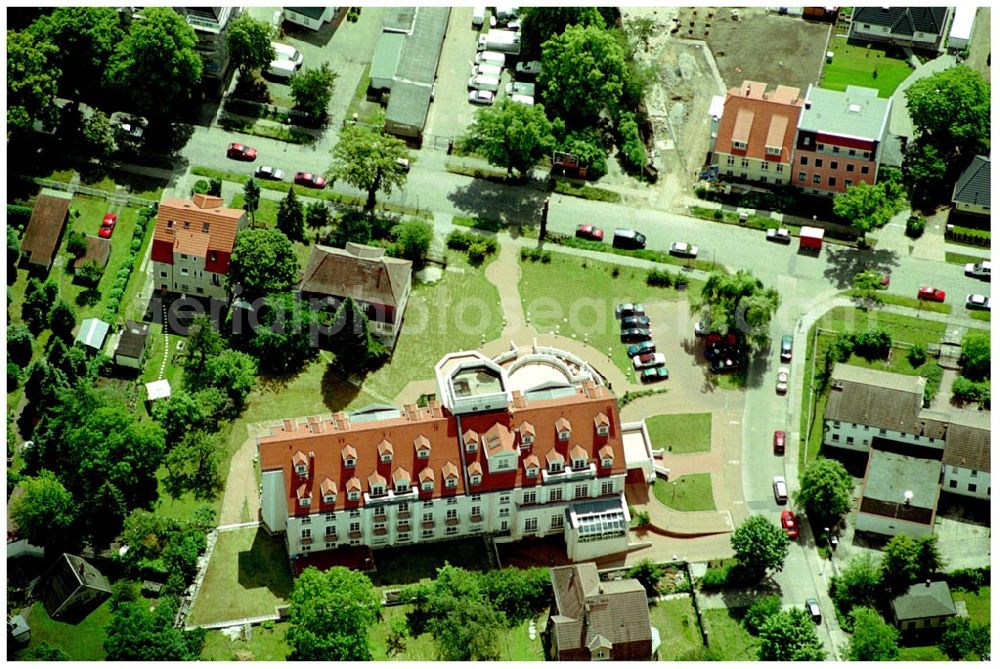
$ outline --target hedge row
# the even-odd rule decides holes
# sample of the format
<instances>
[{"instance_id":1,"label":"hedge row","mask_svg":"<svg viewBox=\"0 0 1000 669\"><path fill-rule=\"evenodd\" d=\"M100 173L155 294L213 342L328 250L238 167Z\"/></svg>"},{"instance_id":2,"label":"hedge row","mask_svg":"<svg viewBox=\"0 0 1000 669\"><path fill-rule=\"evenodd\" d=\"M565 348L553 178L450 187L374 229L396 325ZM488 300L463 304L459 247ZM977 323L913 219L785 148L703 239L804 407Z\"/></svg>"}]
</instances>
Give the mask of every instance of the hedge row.
<instances>
[{"instance_id":1,"label":"hedge row","mask_svg":"<svg viewBox=\"0 0 1000 669\"><path fill-rule=\"evenodd\" d=\"M989 232L958 226L950 225L946 227L945 238L946 240L973 246L988 247L991 245L991 236Z\"/></svg>"},{"instance_id":2,"label":"hedge row","mask_svg":"<svg viewBox=\"0 0 1000 669\"><path fill-rule=\"evenodd\" d=\"M117 317L125 291L141 249L146 228L157 214L157 205L143 209L139 213L130 243L129 250L125 263L120 267L107 297L107 302L103 316L103 320L109 323L114 323Z\"/></svg>"}]
</instances>

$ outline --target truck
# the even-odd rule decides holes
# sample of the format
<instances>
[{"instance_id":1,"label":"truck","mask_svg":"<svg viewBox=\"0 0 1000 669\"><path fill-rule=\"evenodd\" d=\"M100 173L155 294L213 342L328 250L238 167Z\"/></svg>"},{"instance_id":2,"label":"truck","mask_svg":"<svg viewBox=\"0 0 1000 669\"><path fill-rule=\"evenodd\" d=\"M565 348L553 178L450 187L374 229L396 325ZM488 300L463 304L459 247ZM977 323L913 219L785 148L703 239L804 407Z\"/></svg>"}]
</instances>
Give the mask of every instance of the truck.
<instances>
[{"instance_id":1,"label":"truck","mask_svg":"<svg viewBox=\"0 0 1000 669\"><path fill-rule=\"evenodd\" d=\"M512 55L519 55L521 46L521 35L517 32L502 30L490 30L484 35L480 35L478 41L478 51L490 50Z\"/></svg>"},{"instance_id":2,"label":"truck","mask_svg":"<svg viewBox=\"0 0 1000 669\"><path fill-rule=\"evenodd\" d=\"M815 227L805 226L800 229L800 251L809 251L819 253L822 248L822 241L825 233L824 229Z\"/></svg>"}]
</instances>

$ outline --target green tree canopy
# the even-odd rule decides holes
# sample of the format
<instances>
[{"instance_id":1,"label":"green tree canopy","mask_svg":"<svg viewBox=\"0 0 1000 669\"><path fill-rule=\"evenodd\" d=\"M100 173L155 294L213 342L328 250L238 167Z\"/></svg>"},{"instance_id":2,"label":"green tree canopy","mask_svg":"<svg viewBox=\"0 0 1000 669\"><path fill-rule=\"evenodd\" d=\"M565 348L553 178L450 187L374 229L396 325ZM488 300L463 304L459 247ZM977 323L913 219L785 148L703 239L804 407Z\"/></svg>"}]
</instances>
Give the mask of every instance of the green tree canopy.
<instances>
[{"instance_id":1,"label":"green tree canopy","mask_svg":"<svg viewBox=\"0 0 1000 669\"><path fill-rule=\"evenodd\" d=\"M58 109L55 102L61 72L54 63L58 48L47 40L36 36L31 31L7 31L7 120L8 132L15 131L27 134L37 120L47 129L55 128L58 118Z\"/></svg>"},{"instance_id":2,"label":"green tree canopy","mask_svg":"<svg viewBox=\"0 0 1000 669\"><path fill-rule=\"evenodd\" d=\"M76 506L71 495L51 471L43 470L37 476L23 479L20 484L24 494L12 500L10 507L10 515L16 524L21 537L28 539L29 543L37 546L59 548L66 550L73 550L71 531L76 521Z\"/></svg>"},{"instance_id":3,"label":"green tree canopy","mask_svg":"<svg viewBox=\"0 0 1000 669\"><path fill-rule=\"evenodd\" d=\"M980 380L988 377L990 373L990 366L991 346L989 333L970 332L965 335L962 342L960 361L963 371L963 375L974 380Z\"/></svg>"},{"instance_id":4,"label":"green tree canopy","mask_svg":"<svg viewBox=\"0 0 1000 669\"><path fill-rule=\"evenodd\" d=\"M865 182L860 182L849 187L843 192L834 196L833 212L853 227L863 242L867 232L885 225L895 212L896 203L888 198L884 187L880 185L871 185Z\"/></svg>"},{"instance_id":5,"label":"green tree canopy","mask_svg":"<svg viewBox=\"0 0 1000 669\"><path fill-rule=\"evenodd\" d=\"M72 331L76 324L76 317L75 312L72 307L60 298L52 307L49 316L49 322L53 335L62 339L68 342L72 337Z\"/></svg>"},{"instance_id":6,"label":"green tree canopy","mask_svg":"<svg viewBox=\"0 0 1000 669\"><path fill-rule=\"evenodd\" d=\"M279 204L276 220L277 229L283 233L292 241L302 241L304 237L304 214L303 205L298 199L294 189L289 189L288 193Z\"/></svg>"},{"instance_id":7,"label":"green tree canopy","mask_svg":"<svg viewBox=\"0 0 1000 669\"><path fill-rule=\"evenodd\" d=\"M919 561L920 550L916 541L907 535L902 534L892 537L883 549L881 564L883 582L888 586L892 594L897 595L905 591L916 580L920 570Z\"/></svg>"},{"instance_id":8,"label":"green tree canopy","mask_svg":"<svg viewBox=\"0 0 1000 669\"><path fill-rule=\"evenodd\" d=\"M329 104L333 94L335 81L337 76L328 62L324 62L319 68L305 68L292 76L290 82L290 93L295 102L295 108L309 114L317 119L323 119L327 116Z\"/></svg>"},{"instance_id":9,"label":"green tree canopy","mask_svg":"<svg viewBox=\"0 0 1000 669\"><path fill-rule=\"evenodd\" d=\"M145 7L141 19L132 21L128 34L118 45L106 72L107 80L131 101L142 114L159 119L168 119L189 104L200 82L202 71L202 62L195 48L198 41L193 29L180 14L168 7Z\"/></svg>"},{"instance_id":10,"label":"green tree canopy","mask_svg":"<svg viewBox=\"0 0 1000 669\"><path fill-rule=\"evenodd\" d=\"M762 661L821 661L825 659L826 653L817 635L815 623L804 609L796 608L780 612L768 618L761 626L759 634L760 644L758 648L758 659Z\"/></svg>"},{"instance_id":11,"label":"green tree canopy","mask_svg":"<svg viewBox=\"0 0 1000 669\"><path fill-rule=\"evenodd\" d=\"M948 170L948 165L941 151L929 142L917 140L908 144L904 158L903 168L907 187L914 202L921 204L927 204L935 201L939 194L946 190L946 183L949 177Z\"/></svg>"},{"instance_id":12,"label":"green tree canopy","mask_svg":"<svg viewBox=\"0 0 1000 669\"><path fill-rule=\"evenodd\" d=\"M101 93L101 85L107 65L117 46L125 37L119 10L114 7L82 6L61 6L35 20L29 28L39 39L47 40L58 48L51 60L60 73L60 89L65 97L87 101L97 100Z\"/></svg>"},{"instance_id":13,"label":"green tree canopy","mask_svg":"<svg viewBox=\"0 0 1000 669\"><path fill-rule=\"evenodd\" d=\"M252 223L255 224L255 218L256 212L259 208L261 194L261 190L259 185L254 178L249 178L244 186L244 209L250 214Z\"/></svg>"},{"instance_id":14,"label":"green tree canopy","mask_svg":"<svg viewBox=\"0 0 1000 669\"><path fill-rule=\"evenodd\" d=\"M190 491L196 499L212 500L221 490L224 483L219 467L225 455L225 446L220 436L201 430L195 430L186 433L173 447L164 460L168 473L164 484L172 497L178 498Z\"/></svg>"},{"instance_id":15,"label":"green tree canopy","mask_svg":"<svg viewBox=\"0 0 1000 669\"><path fill-rule=\"evenodd\" d=\"M95 110L84 122L82 128L82 134L83 144L87 151L94 156L100 158L107 158L113 153L117 145L115 140L114 131L108 116L99 110Z\"/></svg>"},{"instance_id":16,"label":"green tree canopy","mask_svg":"<svg viewBox=\"0 0 1000 669\"><path fill-rule=\"evenodd\" d=\"M183 388L173 392L169 398L158 401L153 405L152 414L165 431L166 442L169 447L181 440L186 433L197 430L214 431L218 425L218 421L226 409L226 397L218 389L209 387L195 392Z\"/></svg>"},{"instance_id":17,"label":"green tree canopy","mask_svg":"<svg viewBox=\"0 0 1000 669\"><path fill-rule=\"evenodd\" d=\"M754 515L742 523L731 535L731 544L740 567L744 569L748 576L760 579L770 570L780 571L788 552L789 543L785 531L762 515Z\"/></svg>"},{"instance_id":18,"label":"green tree canopy","mask_svg":"<svg viewBox=\"0 0 1000 669\"><path fill-rule=\"evenodd\" d=\"M209 361L206 367L206 374L212 381L212 386L221 390L226 394L235 411L241 411L248 395L253 388L256 381L257 369L257 361L250 355L232 350L226 350Z\"/></svg>"},{"instance_id":19,"label":"green tree canopy","mask_svg":"<svg viewBox=\"0 0 1000 669\"><path fill-rule=\"evenodd\" d=\"M743 334L751 347L760 348L769 341L769 325L780 303L780 295L772 288L765 288L762 282L749 271L739 270L735 274L711 273L699 297L694 302L703 315L712 325L713 330L724 334L731 332Z\"/></svg>"},{"instance_id":20,"label":"green tree canopy","mask_svg":"<svg viewBox=\"0 0 1000 669\"><path fill-rule=\"evenodd\" d=\"M849 612L853 622L853 629L848 650L848 658L852 661L893 661L899 659L899 633L895 627L886 623L881 616L873 608L857 606Z\"/></svg>"},{"instance_id":21,"label":"green tree canopy","mask_svg":"<svg viewBox=\"0 0 1000 669\"><path fill-rule=\"evenodd\" d=\"M446 661L498 661L500 657L500 630L507 624L504 616L488 605L461 598L454 600L448 610L441 615L433 618L427 626L433 636L437 658Z\"/></svg>"},{"instance_id":22,"label":"green tree canopy","mask_svg":"<svg viewBox=\"0 0 1000 669\"><path fill-rule=\"evenodd\" d=\"M637 579L643 586L648 596L653 597L659 594L659 582L666 570L660 565L647 558L637 563L626 572L626 577Z\"/></svg>"},{"instance_id":23,"label":"green tree canopy","mask_svg":"<svg viewBox=\"0 0 1000 669\"><path fill-rule=\"evenodd\" d=\"M358 572L342 567L334 567L324 572L308 566L296 580L290 599L290 627L285 636L292 650L288 659L314 661L371 661L372 655L368 640L368 632L380 615L380 601L368 577Z\"/></svg>"},{"instance_id":24,"label":"green tree canopy","mask_svg":"<svg viewBox=\"0 0 1000 669\"><path fill-rule=\"evenodd\" d=\"M306 208L305 221L308 227L316 229L326 227L330 221L330 210L328 204L323 201L309 203Z\"/></svg>"},{"instance_id":25,"label":"green tree canopy","mask_svg":"<svg viewBox=\"0 0 1000 669\"><path fill-rule=\"evenodd\" d=\"M880 603L882 592L882 573L879 562L871 553L866 552L853 556L833 582L831 588L831 596L838 607L843 613L847 613L853 605L874 608Z\"/></svg>"},{"instance_id":26,"label":"green tree canopy","mask_svg":"<svg viewBox=\"0 0 1000 669\"><path fill-rule=\"evenodd\" d=\"M184 368L184 385L196 389L210 385L210 379L206 378L207 365L210 360L221 354L226 347L224 341L209 316L203 314L195 317L188 330L188 335L182 359L182 364Z\"/></svg>"},{"instance_id":27,"label":"green tree canopy","mask_svg":"<svg viewBox=\"0 0 1000 669\"><path fill-rule=\"evenodd\" d=\"M603 110L617 111L627 73L624 51L620 43L612 33L597 25L569 27L560 35L550 39L542 45L542 73L538 76L546 108L554 115L572 125L581 126L594 122Z\"/></svg>"},{"instance_id":28,"label":"green tree canopy","mask_svg":"<svg viewBox=\"0 0 1000 669\"><path fill-rule=\"evenodd\" d=\"M266 67L275 59L276 54L271 42L273 35L273 28L269 23L254 18L251 14L243 12L228 24L227 44L230 56L233 62L240 70L242 74L247 74L253 70Z\"/></svg>"},{"instance_id":29,"label":"green tree canopy","mask_svg":"<svg viewBox=\"0 0 1000 669\"><path fill-rule=\"evenodd\" d=\"M262 369L272 373L286 373L298 370L315 356L318 343L320 324L320 315L310 308L307 302L300 300L293 292L269 294L258 314L259 325L254 331L251 346L258 358Z\"/></svg>"},{"instance_id":30,"label":"green tree canopy","mask_svg":"<svg viewBox=\"0 0 1000 669\"><path fill-rule=\"evenodd\" d=\"M27 365L32 356L34 340L28 327L22 323L12 323L8 326L7 335L7 354L9 360L21 366Z\"/></svg>"},{"instance_id":31,"label":"green tree canopy","mask_svg":"<svg viewBox=\"0 0 1000 669\"><path fill-rule=\"evenodd\" d=\"M373 361L384 355L384 348L371 336L368 319L351 297L347 297L339 306L333 317L328 341L331 351L335 354L338 365L349 373L366 369Z\"/></svg>"},{"instance_id":32,"label":"green tree canopy","mask_svg":"<svg viewBox=\"0 0 1000 669\"><path fill-rule=\"evenodd\" d=\"M56 300L58 293L58 286L52 278L48 279L43 283L34 277L29 279L26 287L21 309L22 319L27 325L32 334L37 335L49 324L48 318L52 307Z\"/></svg>"},{"instance_id":33,"label":"green tree canopy","mask_svg":"<svg viewBox=\"0 0 1000 669\"><path fill-rule=\"evenodd\" d=\"M174 627L175 608L170 598L163 598L153 609L144 601L122 601L115 610L108 625L104 645L107 659L111 661L129 660L134 661L198 661L207 631L202 628L186 631Z\"/></svg>"},{"instance_id":34,"label":"green tree canopy","mask_svg":"<svg viewBox=\"0 0 1000 669\"><path fill-rule=\"evenodd\" d=\"M979 73L964 64L960 64L915 81L905 92L907 109L915 127L935 146L944 151L948 157L964 156L965 161L975 155L989 152L990 125L990 86Z\"/></svg>"},{"instance_id":35,"label":"green tree canopy","mask_svg":"<svg viewBox=\"0 0 1000 669\"><path fill-rule=\"evenodd\" d=\"M940 649L950 660L968 660L981 661L990 659L991 645L990 623L983 624L973 623L967 618L961 617L954 617L948 623L938 643Z\"/></svg>"},{"instance_id":36,"label":"green tree canopy","mask_svg":"<svg viewBox=\"0 0 1000 669\"><path fill-rule=\"evenodd\" d=\"M776 595L769 595L755 598L742 619L743 626L752 634L759 634L761 628L768 619L781 611L781 599Z\"/></svg>"},{"instance_id":37,"label":"green tree canopy","mask_svg":"<svg viewBox=\"0 0 1000 669\"><path fill-rule=\"evenodd\" d=\"M554 7L522 7L519 12L521 23L522 44L521 53L525 59L536 59L542 55L542 45L550 39L562 34L567 27L573 25L604 27L615 22L615 9L611 7L580 7L556 6Z\"/></svg>"},{"instance_id":38,"label":"green tree canopy","mask_svg":"<svg viewBox=\"0 0 1000 669\"><path fill-rule=\"evenodd\" d=\"M413 262L416 267L422 267L430 249L433 238L433 227L430 223L416 219L406 219L393 227L391 233L397 253L404 258Z\"/></svg>"},{"instance_id":39,"label":"green tree canopy","mask_svg":"<svg viewBox=\"0 0 1000 669\"><path fill-rule=\"evenodd\" d=\"M800 489L797 494L797 502L801 504L811 519L824 526L830 526L851 509L853 485L853 480L842 464L835 460L820 457L809 463L800 475Z\"/></svg>"},{"instance_id":40,"label":"green tree canopy","mask_svg":"<svg viewBox=\"0 0 1000 669\"><path fill-rule=\"evenodd\" d=\"M485 157L491 164L507 169L508 176L512 176L515 169L523 176L541 160L550 155L555 143L552 126L542 105L526 105L505 98L497 104L477 110L473 122L459 142L467 150L476 152Z\"/></svg>"},{"instance_id":41,"label":"green tree canopy","mask_svg":"<svg viewBox=\"0 0 1000 669\"><path fill-rule=\"evenodd\" d=\"M366 209L373 210L376 203L376 194L381 191L389 195L395 188L402 188L406 181L407 173L399 161L408 158L408 151L403 141L382 131L383 120L379 118L374 127L358 124L349 125L343 128L338 142L333 151L333 163L327 174L328 180L340 179L354 187L367 192Z\"/></svg>"},{"instance_id":42,"label":"green tree canopy","mask_svg":"<svg viewBox=\"0 0 1000 669\"><path fill-rule=\"evenodd\" d=\"M273 293L288 291L299 279L298 261L289 238L279 230L271 229L250 229L242 231L236 238L227 279L229 292L235 292L237 286L243 289L239 296L248 301Z\"/></svg>"}]
</instances>

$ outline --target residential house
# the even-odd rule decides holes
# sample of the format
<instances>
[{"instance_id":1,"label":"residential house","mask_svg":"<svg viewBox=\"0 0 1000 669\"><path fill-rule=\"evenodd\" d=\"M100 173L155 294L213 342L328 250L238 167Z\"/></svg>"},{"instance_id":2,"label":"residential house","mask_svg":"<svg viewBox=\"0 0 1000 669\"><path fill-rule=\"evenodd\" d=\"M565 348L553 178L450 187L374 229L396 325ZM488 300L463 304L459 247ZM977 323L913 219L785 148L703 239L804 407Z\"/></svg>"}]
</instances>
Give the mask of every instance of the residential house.
<instances>
[{"instance_id":1,"label":"residential house","mask_svg":"<svg viewBox=\"0 0 1000 669\"><path fill-rule=\"evenodd\" d=\"M74 341L94 351L100 351L103 347L110 328L110 324L102 320L95 318L83 319Z\"/></svg>"},{"instance_id":2,"label":"residential house","mask_svg":"<svg viewBox=\"0 0 1000 669\"><path fill-rule=\"evenodd\" d=\"M21 240L21 254L30 268L42 272L47 272L52 264L68 219L68 213L72 195L58 191L45 191L37 197L30 219Z\"/></svg>"},{"instance_id":3,"label":"residential house","mask_svg":"<svg viewBox=\"0 0 1000 669\"><path fill-rule=\"evenodd\" d=\"M957 615L957 610L948 585L945 581L928 581L911 585L906 592L893 600L891 606L895 623L903 633L926 634L928 630L941 630L948 621Z\"/></svg>"},{"instance_id":4,"label":"residential house","mask_svg":"<svg viewBox=\"0 0 1000 669\"><path fill-rule=\"evenodd\" d=\"M338 7L330 7L311 6L307 7L287 7L283 8L283 16L286 21L318 32L325 24L333 21L338 11Z\"/></svg>"},{"instance_id":5,"label":"residential house","mask_svg":"<svg viewBox=\"0 0 1000 669\"><path fill-rule=\"evenodd\" d=\"M653 659L659 644L659 633L650 624L649 611L645 589L636 579L601 581L595 563L587 563L551 568L550 573L553 591L553 600L543 639L548 659L560 661L640 661Z\"/></svg>"},{"instance_id":6,"label":"residential house","mask_svg":"<svg viewBox=\"0 0 1000 669\"><path fill-rule=\"evenodd\" d=\"M312 245L300 289L305 299L329 299L338 304L350 296L366 313L372 334L390 349L394 347L401 329L406 305L412 286L411 261L385 256L385 249L348 242L344 249L316 245Z\"/></svg>"},{"instance_id":7,"label":"residential house","mask_svg":"<svg viewBox=\"0 0 1000 669\"><path fill-rule=\"evenodd\" d=\"M149 335L149 324L132 321L126 321L124 330L121 334L119 341L114 353L114 361L117 366L135 369L141 369L145 356Z\"/></svg>"},{"instance_id":8,"label":"residential house","mask_svg":"<svg viewBox=\"0 0 1000 669\"><path fill-rule=\"evenodd\" d=\"M832 91L809 85L798 125L794 155L794 176L791 183L814 195L835 195L860 182L874 184L877 179L882 148L888 127L891 99L878 97L877 89L850 86L844 91Z\"/></svg>"},{"instance_id":9,"label":"residential house","mask_svg":"<svg viewBox=\"0 0 1000 669\"><path fill-rule=\"evenodd\" d=\"M159 207L154 230L152 253L155 288L162 291L222 299L227 298L225 281L236 236L247 224L246 212L242 209L224 208L222 198L198 193L190 201L166 196Z\"/></svg>"},{"instance_id":10,"label":"residential house","mask_svg":"<svg viewBox=\"0 0 1000 669\"><path fill-rule=\"evenodd\" d=\"M956 183L953 193L952 202L956 211L979 216L990 216L990 158L986 156L976 156L962 173Z\"/></svg>"},{"instance_id":11,"label":"residential house","mask_svg":"<svg viewBox=\"0 0 1000 669\"><path fill-rule=\"evenodd\" d=\"M93 262L103 269L107 264L110 257L111 249L111 240L88 235L85 240L86 246L85 251L74 260L73 265L73 269L77 271L87 264Z\"/></svg>"},{"instance_id":12,"label":"residential house","mask_svg":"<svg viewBox=\"0 0 1000 669\"><path fill-rule=\"evenodd\" d=\"M651 468L652 452L647 438L639 455L634 434L647 435L641 424L621 425L615 398L587 363L566 352L534 346L523 350L515 348L492 360L474 351L448 354L435 366L438 394L426 407L372 405L355 412L276 421L257 442L261 467L261 518L267 531L283 534L292 559L307 559L316 552L346 546L383 547L424 543L481 534L491 534L498 543L562 534L571 560L584 560L627 551L629 514L623 495L626 480L643 480L644 467ZM623 447L626 435L633 441L631 455Z\"/></svg>"},{"instance_id":13,"label":"residential house","mask_svg":"<svg viewBox=\"0 0 1000 669\"><path fill-rule=\"evenodd\" d=\"M797 87L779 86L768 94L765 83L744 81L739 88L730 89L726 96L714 148L713 162L722 176L767 184L787 184L790 180L797 125L804 102Z\"/></svg>"},{"instance_id":14,"label":"residential house","mask_svg":"<svg viewBox=\"0 0 1000 669\"><path fill-rule=\"evenodd\" d=\"M42 593L40 597L50 617L55 620L66 621L80 621L111 595L111 589L107 578L81 557L64 553L55 562L41 579Z\"/></svg>"},{"instance_id":15,"label":"residential house","mask_svg":"<svg viewBox=\"0 0 1000 669\"><path fill-rule=\"evenodd\" d=\"M952 13L952 7L898 7L878 6L876 7L854 7L848 38L852 40L859 40L875 42L884 42L900 46L936 51L940 50Z\"/></svg>"},{"instance_id":16,"label":"residential house","mask_svg":"<svg viewBox=\"0 0 1000 669\"><path fill-rule=\"evenodd\" d=\"M182 15L195 32L198 41L195 48L203 64L202 81L206 89L214 95L219 95L224 88L230 71L230 55L228 49L228 31L229 23L238 16L241 11L239 7L175 7L176 11Z\"/></svg>"}]
</instances>

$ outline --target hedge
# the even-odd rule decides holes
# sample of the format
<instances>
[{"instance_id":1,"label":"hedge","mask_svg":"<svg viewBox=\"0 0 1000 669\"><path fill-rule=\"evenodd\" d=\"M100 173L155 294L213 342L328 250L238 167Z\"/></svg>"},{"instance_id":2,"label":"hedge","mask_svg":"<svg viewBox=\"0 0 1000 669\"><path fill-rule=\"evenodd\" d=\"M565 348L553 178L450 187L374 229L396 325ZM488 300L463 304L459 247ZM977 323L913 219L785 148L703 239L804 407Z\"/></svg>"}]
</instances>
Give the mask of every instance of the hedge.
<instances>
[{"instance_id":1,"label":"hedge","mask_svg":"<svg viewBox=\"0 0 1000 669\"><path fill-rule=\"evenodd\" d=\"M26 206L7 204L7 218L9 226L20 229L29 222L32 212L32 208Z\"/></svg>"},{"instance_id":2,"label":"hedge","mask_svg":"<svg viewBox=\"0 0 1000 669\"><path fill-rule=\"evenodd\" d=\"M147 225L157 214L157 204L143 209L139 213L130 243L130 250L125 262L119 269L108 295L107 302L103 316L103 320L109 323L114 323L117 317L125 291L139 255Z\"/></svg>"},{"instance_id":3,"label":"hedge","mask_svg":"<svg viewBox=\"0 0 1000 669\"><path fill-rule=\"evenodd\" d=\"M955 225L946 225L945 239L953 242L972 246L989 247L991 244L991 236L989 232Z\"/></svg>"}]
</instances>

